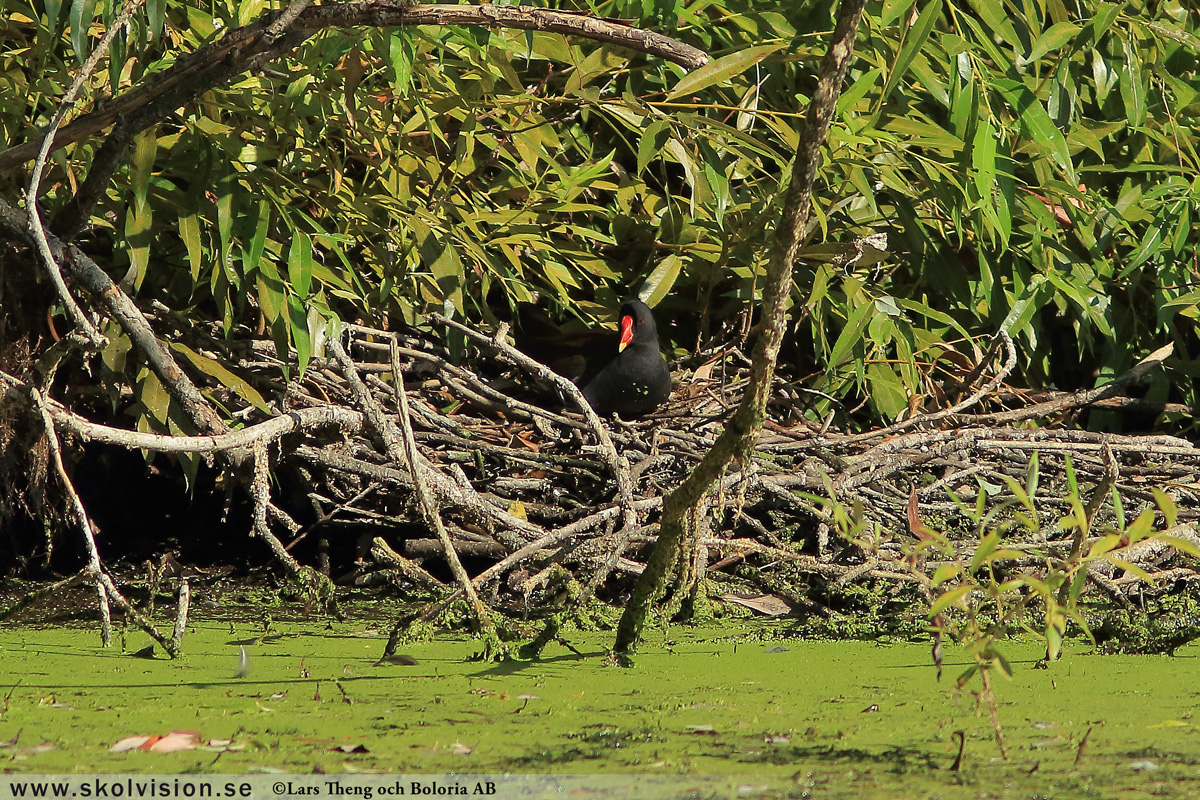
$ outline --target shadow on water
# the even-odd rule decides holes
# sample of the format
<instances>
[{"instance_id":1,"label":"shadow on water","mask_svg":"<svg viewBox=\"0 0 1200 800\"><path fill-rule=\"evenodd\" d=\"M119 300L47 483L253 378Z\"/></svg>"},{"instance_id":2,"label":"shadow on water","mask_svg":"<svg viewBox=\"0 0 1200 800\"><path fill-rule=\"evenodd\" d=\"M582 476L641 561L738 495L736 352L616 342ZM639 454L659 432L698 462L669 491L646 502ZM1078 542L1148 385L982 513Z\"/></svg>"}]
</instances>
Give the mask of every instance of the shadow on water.
<instances>
[{"instance_id":1,"label":"shadow on water","mask_svg":"<svg viewBox=\"0 0 1200 800\"><path fill-rule=\"evenodd\" d=\"M924 770L934 770L946 768L952 762L923 750L911 747L892 746L876 751L859 748L841 748L833 746L791 746L774 748L764 752L758 763L784 764L807 763L819 763L845 765L873 765L890 767L893 772L902 773L915 769Z\"/></svg>"}]
</instances>

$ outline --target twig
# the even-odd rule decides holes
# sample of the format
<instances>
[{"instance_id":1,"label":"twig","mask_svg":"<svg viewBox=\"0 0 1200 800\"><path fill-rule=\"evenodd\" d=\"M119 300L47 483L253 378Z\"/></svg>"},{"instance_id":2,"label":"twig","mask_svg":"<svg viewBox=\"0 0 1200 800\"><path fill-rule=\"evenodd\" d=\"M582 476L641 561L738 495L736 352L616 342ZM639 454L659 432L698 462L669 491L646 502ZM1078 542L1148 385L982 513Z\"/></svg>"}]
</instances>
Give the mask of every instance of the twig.
<instances>
[{"instance_id":1,"label":"twig","mask_svg":"<svg viewBox=\"0 0 1200 800\"><path fill-rule=\"evenodd\" d=\"M26 208L29 224L38 253L68 312L93 347L102 347L106 340L75 301L66 285L42 223L39 209L40 185L46 162L62 123L86 82L108 50L117 33L126 25L132 14L144 0L128 0L106 31L97 47L87 58L60 101L59 106L47 127L35 160L26 194Z\"/></svg>"},{"instance_id":2,"label":"twig","mask_svg":"<svg viewBox=\"0 0 1200 800\"><path fill-rule=\"evenodd\" d=\"M102 621L107 621L107 603L101 581L103 569L95 542L92 523L80 498L64 467L61 454L61 447L48 406L40 392L34 386L29 386L28 390L41 416L51 458L56 472L67 496L82 534L88 558L88 570L97 584L97 588L101 595L99 599ZM111 646L111 624L102 624L102 644L106 647Z\"/></svg>"},{"instance_id":3,"label":"twig","mask_svg":"<svg viewBox=\"0 0 1200 800\"><path fill-rule=\"evenodd\" d=\"M1173 342L1152 352L1123 374L1105 385L1077 392L1042 403L1015 410L967 417L963 422L986 425L998 425L1051 416L1073 409L1093 404L1117 394L1129 386L1139 384L1150 371L1160 366L1173 352Z\"/></svg>"},{"instance_id":4,"label":"twig","mask_svg":"<svg viewBox=\"0 0 1200 800\"><path fill-rule=\"evenodd\" d=\"M178 603L174 629L172 640L177 648L181 648L181 644L187 625L190 606L190 586L188 577L182 577L178 597Z\"/></svg>"},{"instance_id":5,"label":"twig","mask_svg":"<svg viewBox=\"0 0 1200 800\"><path fill-rule=\"evenodd\" d=\"M405 390L397 340L392 337L390 355L397 406L399 410L405 460L413 480L416 498L423 514L436 533L442 547L443 555L460 588L466 596L476 622L484 633L488 644L487 655L504 653L489 611L476 592L469 576L464 569L423 477L424 465L419 462L409 414L407 395ZM384 655L389 657L393 651L387 650Z\"/></svg>"},{"instance_id":6,"label":"twig","mask_svg":"<svg viewBox=\"0 0 1200 800\"><path fill-rule=\"evenodd\" d=\"M432 576L417 563L397 553L381 537L377 537L372 540L371 555L376 562L393 567L411 581L429 590L439 593L446 591L448 587L442 582Z\"/></svg>"}]
</instances>

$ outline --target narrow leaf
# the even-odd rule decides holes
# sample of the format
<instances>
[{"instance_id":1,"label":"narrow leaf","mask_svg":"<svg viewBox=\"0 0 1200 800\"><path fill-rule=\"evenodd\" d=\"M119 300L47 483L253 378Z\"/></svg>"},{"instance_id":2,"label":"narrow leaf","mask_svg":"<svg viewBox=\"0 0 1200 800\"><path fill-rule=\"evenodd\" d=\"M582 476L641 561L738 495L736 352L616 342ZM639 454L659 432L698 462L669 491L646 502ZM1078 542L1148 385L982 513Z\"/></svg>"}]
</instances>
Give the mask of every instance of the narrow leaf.
<instances>
[{"instance_id":1,"label":"narrow leaf","mask_svg":"<svg viewBox=\"0 0 1200 800\"><path fill-rule=\"evenodd\" d=\"M921 52L941 12L942 0L936 0L927 4L911 27L905 32L903 44L889 74L879 101L880 104L886 103L895 87L908 71L916 55Z\"/></svg>"},{"instance_id":2,"label":"narrow leaf","mask_svg":"<svg viewBox=\"0 0 1200 800\"><path fill-rule=\"evenodd\" d=\"M650 308L656 307L671 290L679 277L683 261L678 255L668 254L655 268L639 290L638 295Z\"/></svg>"},{"instance_id":3,"label":"narrow leaf","mask_svg":"<svg viewBox=\"0 0 1200 800\"><path fill-rule=\"evenodd\" d=\"M786 43L781 42L773 44L751 47L714 60L684 77L667 96L668 101L695 92L726 80L731 77L741 73L758 63L768 56L784 47Z\"/></svg>"},{"instance_id":4,"label":"narrow leaf","mask_svg":"<svg viewBox=\"0 0 1200 800\"><path fill-rule=\"evenodd\" d=\"M265 413L270 413L270 409L261 394L244 379L227 369L221 362L196 352L182 343L174 342L170 346L174 350L184 355L195 368L215 379L224 386L232 391L244 400Z\"/></svg>"},{"instance_id":5,"label":"narrow leaf","mask_svg":"<svg viewBox=\"0 0 1200 800\"><path fill-rule=\"evenodd\" d=\"M290 245L287 264L289 280L301 300L307 300L310 294L313 271L313 263L312 240L306 232L296 231Z\"/></svg>"}]
</instances>

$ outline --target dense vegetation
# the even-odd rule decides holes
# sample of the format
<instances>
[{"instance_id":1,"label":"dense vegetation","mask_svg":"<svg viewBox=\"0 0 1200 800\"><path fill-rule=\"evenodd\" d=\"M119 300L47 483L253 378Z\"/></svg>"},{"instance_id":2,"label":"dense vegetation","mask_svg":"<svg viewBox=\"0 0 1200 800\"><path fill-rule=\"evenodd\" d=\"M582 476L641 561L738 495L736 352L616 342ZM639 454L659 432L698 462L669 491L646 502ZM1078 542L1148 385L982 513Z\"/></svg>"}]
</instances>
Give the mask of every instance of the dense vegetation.
<instances>
[{"instance_id":1,"label":"dense vegetation","mask_svg":"<svg viewBox=\"0 0 1200 800\"><path fill-rule=\"evenodd\" d=\"M580 13L632 19L707 51L712 62L689 72L662 59L551 33L450 26L329 28L294 49L155 115L130 114L114 128L53 151L37 201L52 230L75 242L154 319L156 333L236 426L284 394L284 381L252 369L262 354L232 344L269 336L288 380L304 374L342 322L430 330L429 313L491 325L536 293L562 313L593 323L607 319L621 297L638 293L654 307L676 356L740 340L754 320L769 240L819 58L829 42L830 3L701 2L596 3ZM781 372L803 417L861 431L943 404L974 379L997 330L1015 341L1014 390L1072 389L1106 383L1164 344L1175 345L1167 370L1151 372L1145 407L1168 429L1189 431L1194 397L1197 248L1200 17L1184 3L900 2L869 3L825 153L812 234L793 288L793 328ZM164 386L124 327L109 321L103 351L90 355L64 336L72 321L10 225L0 257L0 369L36 382L77 409L144 431L193 433L197 420ZM9 146L39 140L81 64L121 10L110 2L5 3L0 16L0 130ZM82 120L139 91L204 47L273 11L263 2L194 4L156 0L139 7L88 80L73 117ZM1 500L0 512L38 516L47 463L37 437L0 417L1 475L26 501ZM0 153L0 200L24 207L32 160ZM1083 533L1092 520L1067 461L1072 512L1080 533L1068 578L1086 573ZM1086 424L1109 429L1147 423L1092 413ZM856 542L858 518L834 508L844 539ZM228 345L199 346L192 337L208 323ZM453 355L462 355L466 340L438 326ZM77 200L91 191L98 202L75 221ZM981 508L971 519L983 539L992 534ZM180 454L184 472L195 477L201 458ZM1155 497L1163 521L1174 524L1174 505ZM965 583L941 608L974 591ZM1150 519L1124 541L1150 535Z\"/></svg>"},{"instance_id":2,"label":"dense vegetation","mask_svg":"<svg viewBox=\"0 0 1200 800\"><path fill-rule=\"evenodd\" d=\"M606 320L618 298L640 290L660 309L679 352L688 351L752 308L774 206L830 20L827 4L698 3L597 4L596 15L633 17L709 51L715 62L686 76L669 63L555 35L473 29L412 28L329 30L287 58L240 77L138 133L86 227L86 242L144 305L158 299L180 313L216 318L230 336L266 327L282 350L293 344L303 368L328 317L418 321L429 307L476 320L536 291L587 320ZM794 300L810 314L798 323L791 355L806 386L829 395L814 402L817 416L868 401L854 425L894 419L914 396L935 398L944 379L977 355L977 340L1004 325L1017 338L1023 386L1076 388L1117 375L1155 345L1176 343L1175 374L1157 376L1149 396L1193 404L1195 228L1200 193L1194 123L1200 88L1196 13L1182 4L1039 3L872 4L826 156L815 241L828 245L886 232L886 260L838 269L819 246L800 272ZM0 130L14 144L35 137L115 10L110 2L26 4L4 4ZM269 10L265 3L187 4L162 0L144 5L88 85L80 112L137 86L179 57ZM68 205L102 138L55 152L41 203L48 217ZM117 333L99 375L108 387L135 385L142 400L154 395L154 382ZM155 430L182 422L171 409L145 402L118 406ZM19 202L28 163L3 174L3 196ZM14 307L18 267L9 264L4 306Z\"/></svg>"}]
</instances>

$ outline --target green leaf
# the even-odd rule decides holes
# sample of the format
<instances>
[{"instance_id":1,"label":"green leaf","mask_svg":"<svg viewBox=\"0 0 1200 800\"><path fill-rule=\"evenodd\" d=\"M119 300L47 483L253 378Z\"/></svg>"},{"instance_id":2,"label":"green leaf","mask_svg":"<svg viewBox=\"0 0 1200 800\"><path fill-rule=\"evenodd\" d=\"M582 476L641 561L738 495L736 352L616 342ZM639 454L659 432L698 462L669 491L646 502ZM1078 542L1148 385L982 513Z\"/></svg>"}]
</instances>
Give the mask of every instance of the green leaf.
<instances>
[{"instance_id":1,"label":"green leaf","mask_svg":"<svg viewBox=\"0 0 1200 800\"><path fill-rule=\"evenodd\" d=\"M1017 62L1018 67L1037 61L1049 53L1058 49L1076 37L1082 29L1079 25L1068 22L1057 22L1039 36L1027 56L1023 58L1018 57Z\"/></svg>"},{"instance_id":2,"label":"green leaf","mask_svg":"<svg viewBox=\"0 0 1200 800\"><path fill-rule=\"evenodd\" d=\"M44 5L45 12L49 29L53 33L57 28L57 23L61 10L61 0L45 0Z\"/></svg>"},{"instance_id":3,"label":"green leaf","mask_svg":"<svg viewBox=\"0 0 1200 800\"><path fill-rule=\"evenodd\" d=\"M1135 521L1126 528L1125 532L1131 542L1136 542L1146 538L1152 531L1156 512L1152 509L1145 509L1139 515Z\"/></svg>"},{"instance_id":4,"label":"green leaf","mask_svg":"<svg viewBox=\"0 0 1200 800\"><path fill-rule=\"evenodd\" d=\"M994 530L989 532L984 536L974 554L968 570L973 573L982 565L987 562L999 546L1002 537L999 531Z\"/></svg>"},{"instance_id":5,"label":"green leaf","mask_svg":"<svg viewBox=\"0 0 1200 800\"><path fill-rule=\"evenodd\" d=\"M639 141L637 157L637 175L641 175L651 160L660 157L662 149L670 135L671 129L670 123L665 120L657 120L649 125L642 134Z\"/></svg>"},{"instance_id":6,"label":"green leaf","mask_svg":"<svg viewBox=\"0 0 1200 800\"><path fill-rule=\"evenodd\" d=\"M1025 490L1027 496L1031 499L1036 496L1038 488L1040 476L1039 463L1039 453L1035 450L1030 459L1026 473Z\"/></svg>"},{"instance_id":7,"label":"green leaf","mask_svg":"<svg viewBox=\"0 0 1200 800\"><path fill-rule=\"evenodd\" d=\"M234 220L233 205L234 180L223 180L218 187L218 195L216 204L218 221L217 225L220 244L219 267L218 271L229 281L234 277L230 274L232 237Z\"/></svg>"},{"instance_id":8,"label":"green leaf","mask_svg":"<svg viewBox=\"0 0 1200 800\"><path fill-rule=\"evenodd\" d=\"M287 296L282 282L264 272L260 271L257 277L257 298L259 306L267 322L273 324L279 320L287 304Z\"/></svg>"},{"instance_id":9,"label":"green leaf","mask_svg":"<svg viewBox=\"0 0 1200 800\"><path fill-rule=\"evenodd\" d=\"M961 566L957 564L942 564L936 569L934 574L931 579L931 587L935 588L943 583L956 577L961 574L962 570Z\"/></svg>"},{"instance_id":10,"label":"green leaf","mask_svg":"<svg viewBox=\"0 0 1200 800\"><path fill-rule=\"evenodd\" d=\"M751 47L714 60L687 75L677 83L667 96L668 101L699 91L743 72L784 47L786 42L779 42L774 44Z\"/></svg>"},{"instance_id":11,"label":"green leaf","mask_svg":"<svg viewBox=\"0 0 1200 800\"><path fill-rule=\"evenodd\" d=\"M198 215L195 212L179 217L179 229L180 235L183 240L187 251L191 277L194 283L199 280L202 263L202 249Z\"/></svg>"},{"instance_id":12,"label":"green leaf","mask_svg":"<svg viewBox=\"0 0 1200 800\"><path fill-rule=\"evenodd\" d=\"M430 270L434 277L440 292L440 297L444 302L449 302L458 313L463 313L463 298L464 270L456 249L452 246L446 246L437 258L430 266ZM567 276L570 281L574 280L568 271Z\"/></svg>"},{"instance_id":13,"label":"green leaf","mask_svg":"<svg viewBox=\"0 0 1200 800\"><path fill-rule=\"evenodd\" d=\"M1200 557L1200 550L1195 543L1190 540L1167 534L1161 534L1155 537L1155 539L1173 547L1181 552L1194 557Z\"/></svg>"},{"instance_id":14,"label":"green leaf","mask_svg":"<svg viewBox=\"0 0 1200 800\"><path fill-rule=\"evenodd\" d=\"M997 134L989 119L985 118L978 123L972 145L971 154L975 185L981 199L986 206L991 204L994 186L996 169L996 154Z\"/></svg>"},{"instance_id":15,"label":"green leaf","mask_svg":"<svg viewBox=\"0 0 1200 800\"><path fill-rule=\"evenodd\" d=\"M135 292L140 288L145 278L149 264L150 247L152 240L151 232L153 220L153 213L151 205L139 206L133 204L127 211L125 230L125 236L128 247L134 278L132 285Z\"/></svg>"},{"instance_id":16,"label":"green leaf","mask_svg":"<svg viewBox=\"0 0 1200 800\"><path fill-rule=\"evenodd\" d=\"M678 278L684 261L677 254L669 254L659 263L647 278L638 292L638 297L652 308L656 307L671 290Z\"/></svg>"},{"instance_id":17,"label":"green leaf","mask_svg":"<svg viewBox=\"0 0 1200 800\"><path fill-rule=\"evenodd\" d=\"M928 613L928 617L933 617L967 597L972 590L970 585L956 587L942 594L933 602Z\"/></svg>"},{"instance_id":18,"label":"green leaf","mask_svg":"<svg viewBox=\"0 0 1200 800\"><path fill-rule=\"evenodd\" d=\"M1062 627L1064 624L1060 615L1056 614L1050 616L1047 621L1044 631L1047 647L1047 660L1052 661L1057 660L1061 650L1063 635Z\"/></svg>"},{"instance_id":19,"label":"green leaf","mask_svg":"<svg viewBox=\"0 0 1200 800\"><path fill-rule=\"evenodd\" d=\"M1176 525L1178 514L1178 508L1172 497L1164 490L1158 487L1152 487L1152 491L1157 505L1164 515L1166 527L1170 528Z\"/></svg>"},{"instance_id":20,"label":"green leaf","mask_svg":"<svg viewBox=\"0 0 1200 800\"><path fill-rule=\"evenodd\" d=\"M1033 93L1022 84L1006 79L999 79L994 84L1003 95L1020 119L1031 146L1037 151L1047 155L1061 168L1073 185L1077 183L1074 177L1074 169L1066 139L1061 131L1055 126L1046 109Z\"/></svg>"},{"instance_id":21,"label":"green leaf","mask_svg":"<svg viewBox=\"0 0 1200 800\"><path fill-rule=\"evenodd\" d=\"M167 0L147 0L146 4L148 25L148 32L150 39L157 40L160 36L164 25L166 13Z\"/></svg>"},{"instance_id":22,"label":"green leaf","mask_svg":"<svg viewBox=\"0 0 1200 800\"><path fill-rule=\"evenodd\" d=\"M73 0L69 17L70 23L72 42L77 61L82 65L88 54L88 31L95 14L97 0Z\"/></svg>"},{"instance_id":23,"label":"green leaf","mask_svg":"<svg viewBox=\"0 0 1200 800\"><path fill-rule=\"evenodd\" d=\"M1027 284L1024 291L1014 301L1011 308L1001 326L1002 329L1012 334L1023 329L1028 322L1040 309L1041 302L1036 302L1045 292L1046 279L1039 274Z\"/></svg>"},{"instance_id":24,"label":"green leaf","mask_svg":"<svg viewBox=\"0 0 1200 800\"><path fill-rule=\"evenodd\" d=\"M907 13L913 4L915 0L884 0L882 10L880 21L881 25L885 27L889 27L903 15Z\"/></svg>"},{"instance_id":25,"label":"green leaf","mask_svg":"<svg viewBox=\"0 0 1200 800\"><path fill-rule=\"evenodd\" d=\"M293 288L301 300L307 300L310 294L313 271L313 254L311 237L303 231L296 231L293 236L289 250L287 264L289 280Z\"/></svg>"},{"instance_id":26,"label":"green leaf","mask_svg":"<svg viewBox=\"0 0 1200 800\"><path fill-rule=\"evenodd\" d=\"M1099 539L1092 544L1087 554L1087 558L1096 558L1104 555L1119 547L1122 537L1121 535L1114 533L1109 533Z\"/></svg>"},{"instance_id":27,"label":"green leaf","mask_svg":"<svg viewBox=\"0 0 1200 800\"><path fill-rule=\"evenodd\" d=\"M170 402L170 395L160 381L156 374L148 369L144 369L141 376L138 399L147 410L152 418L162 426L167 426Z\"/></svg>"},{"instance_id":28,"label":"green leaf","mask_svg":"<svg viewBox=\"0 0 1200 800\"><path fill-rule=\"evenodd\" d=\"M288 306L288 330L297 353L297 359L300 378L304 374L312 355L312 344L308 324L307 311L303 303L294 296L288 296L287 300Z\"/></svg>"},{"instance_id":29,"label":"green leaf","mask_svg":"<svg viewBox=\"0 0 1200 800\"><path fill-rule=\"evenodd\" d=\"M999 652L993 653L993 666L998 669L1003 676L1010 679L1013 677L1013 670L1011 665L1005 657Z\"/></svg>"},{"instance_id":30,"label":"green leaf","mask_svg":"<svg viewBox=\"0 0 1200 800\"><path fill-rule=\"evenodd\" d=\"M247 402L265 413L271 413L271 410L262 396L252 385L225 367L221 362L196 352L182 343L172 342L169 347L185 356L196 369L213 378Z\"/></svg>"},{"instance_id":31,"label":"green leaf","mask_svg":"<svg viewBox=\"0 0 1200 800\"><path fill-rule=\"evenodd\" d=\"M1146 27L1155 33L1185 46L1194 54L1200 52L1200 37L1188 31L1179 28L1167 22L1160 20L1145 22ZM1113 8L1114 16L1120 10L1119 6Z\"/></svg>"},{"instance_id":32,"label":"green leaf","mask_svg":"<svg viewBox=\"0 0 1200 800\"><path fill-rule=\"evenodd\" d=\"M157 149L157 138L154 127L136 136L133 157L133 165L132 186L138 208L145 207L148 189L153 175L153 170Z\"/></svg>"},{"instance_id":33,"label":"green leaf","mask_svg":"<svg viewBox=\"0 0 1200 800\"><path fill-rule=\"evenodd\" d=\"M998 3L993 0L971 0L970 4L988 28L987 32L993 36L998 36L1018 50L1022 49L1022 44L1008 15L1003 3Z\"/></svg>"},{"instance_id":34,"label":"green leaf","mask_svg":"<svg viewBox=\"0 0 1200 800\"><path fill-rule=\"evenodd\" d=\"M874 312L873 302L861 302L856 305L836 341L829 357L828 364L830 369L837 368L847 361L853 348L859 344L862 339L862 335Z\"/></svg>"},{"instance_id":35,"label":"green leaf","mask_svg":"<svg viewBox=\"0 0 1200 800\"><path fill-rule=\"evenodd\" d=\"M247 25L256 19L263 11L266 6L266 0L241 0L233 7L237 8L238 18L237 22L239 26L243 26Z\"/></svg>"},{"instance_id":36,"label":"green leaf","mask_svg":"<svg viewBox=\"0 0 1200 800\"><path fill-rule=\"evenodd\" d=\"M412 82L413 64L415 53L414 45L410 32L403 29L396 29L390 33L389 42L389 58L393 73L393 88L402 97L407 96Z\"/></svg>"},{"instance_id":37,"label":"green leaf","mask_svg":"<svg viewBox=\"0 0 1200 800\"><path fill-rule=\"evenodd\" d=\"M1142 127L1146 119L1146 87L1143 82L1142 71L1142 63L1137 49L1132 42L1127 41L1122 44L1125 58L1119 81L1127 119L1133 127Z\"/></svg>"},{"instance_id":38,"label":"green leaf","mask_svg":"<svg viewBox=\"0 0 1200 800\"><path fill-rule=\"evenodd\" d=\"M921 52L938 18L940 18L942 5L941 0L935 0L926 4L915 22L904 32L904 41L889 74L878 102L880 106L887 103L893 90L907 72L917 54Z\"/></svg>"},{"instance_id":39,"label":"green leaf","mask_svg":"<svg viewBox=\"0 0 1200 800\"><path fill-rule=\"evenodd\" d=\"M897 419L908 407L908 389L893 369L886 364L870 363L867 367L868 394L874 407L886 418L890 420Z\"/></svg>"},{"instance_id":40,"label":"green leaf","mask_svg":"<svg viewBox=\"0 0 1200 800\"><path fill-rule=\"evenodd\" d=\"M1123 570L1130 575L1149 585L1154 585L1154 578L1143 568L1130 562L1115 557L1107 560L1114 565L1113 566Z\"/></svg>"},{"instance_id":41,"label":"green leaf","mask_svg":"<svg viewBox=\"0 0 1200 800\"><path fill-rule=\"evenodd\" d=\"M243 269L247 274L252 270L259 269L270 225L271 217L270 205L265 201L260 201L258 205L255 231L243 256Z\"/></svg>"},{"instance_id":42,"label":"green leaf","mask_svg":"<svg viewBox=\"0 0 1200 800\"><path fill-rule=\"evenodd\" d=\"M1098 3L1093 8L1094 16L1090 24L1092 44L1096 46L1107 32L1122 10L1122 5L1111 3Z\"/></svg>"}]
</instances>

